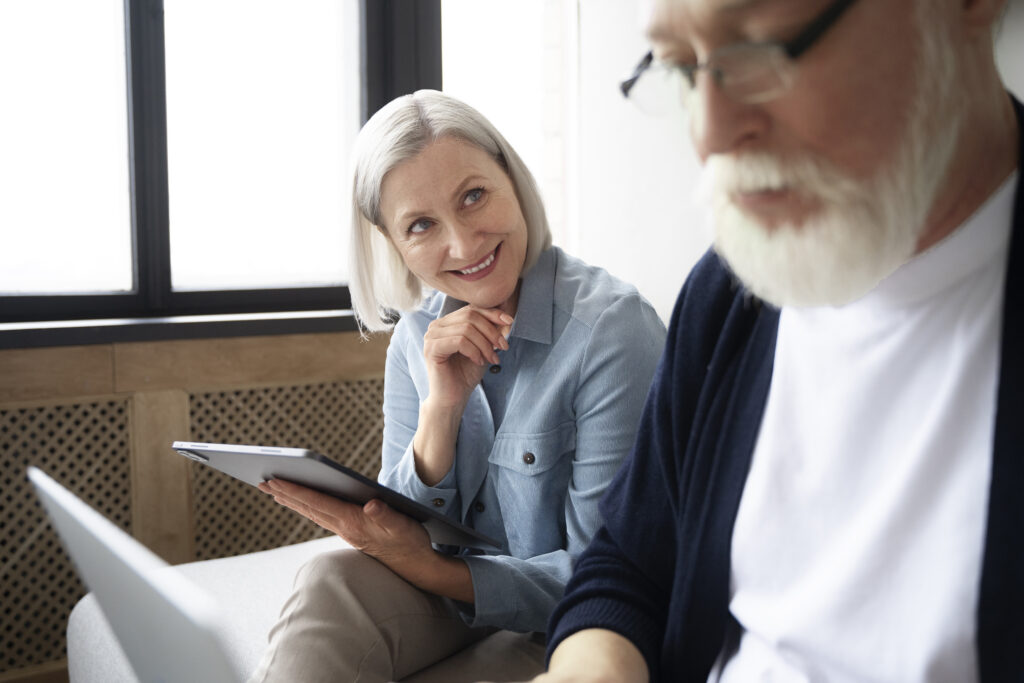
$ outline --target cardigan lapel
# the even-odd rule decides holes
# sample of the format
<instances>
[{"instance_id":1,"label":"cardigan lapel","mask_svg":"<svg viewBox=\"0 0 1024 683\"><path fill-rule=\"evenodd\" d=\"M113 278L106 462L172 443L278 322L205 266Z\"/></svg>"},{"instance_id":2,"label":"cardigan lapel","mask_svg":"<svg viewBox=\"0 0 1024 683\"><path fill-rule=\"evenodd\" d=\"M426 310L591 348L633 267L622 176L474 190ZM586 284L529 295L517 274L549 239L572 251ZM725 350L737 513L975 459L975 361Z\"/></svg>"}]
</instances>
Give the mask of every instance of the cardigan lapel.
<instances>
[{"instance_id":1,"label":"cardigan lapel","mask_svg":"<svg viewBox=\"0 0 1024 683\"><path fill-rule=\"evenodd\" d=\"M1024 660L1021 656L1021 647L1024 642L1024 172L1019 171L1015 200L1006 281L993 448L993 457L985 544L977 619L977 647L981 682L993 681L1024 680ZM1013 97L1019 137L1018 168L1024 160L1024 107Z\"/></svg>"}]
</instances>

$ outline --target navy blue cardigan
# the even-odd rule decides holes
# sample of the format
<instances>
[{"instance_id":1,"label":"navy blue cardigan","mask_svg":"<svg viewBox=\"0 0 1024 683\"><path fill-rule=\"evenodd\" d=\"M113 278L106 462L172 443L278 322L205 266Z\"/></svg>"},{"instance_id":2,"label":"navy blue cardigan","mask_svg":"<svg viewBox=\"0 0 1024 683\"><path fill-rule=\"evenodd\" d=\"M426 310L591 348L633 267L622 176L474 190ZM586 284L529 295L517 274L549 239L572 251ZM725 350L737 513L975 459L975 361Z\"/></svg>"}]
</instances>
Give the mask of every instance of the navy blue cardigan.
<instances>
[{"instance_id":1,"label":"navy blue cardigan","mask_svg":"<svg viewBox=\"0 0 1024 683\"><path fill-rule=\"evenodd\" d=\"M570 633L595 626L624 634L642 651L655 681L704 683L734 623L728 610L732 530L769 389L779 314L740 287L715 254L710 252L696 265L681 293L670 323L666 349L647 400L634 450L601 503L605 524L581 558L549 625L549 653ZM977 649L982 682L1024 681L1024 322L1024 194L1019 178L1016 192L1004 310L990 497L977 619ZM1024 109L1014 100L1020 131ZM1024 159L1024 138L1022 134L1018 162Z\"/></svg>"}]
</instances>

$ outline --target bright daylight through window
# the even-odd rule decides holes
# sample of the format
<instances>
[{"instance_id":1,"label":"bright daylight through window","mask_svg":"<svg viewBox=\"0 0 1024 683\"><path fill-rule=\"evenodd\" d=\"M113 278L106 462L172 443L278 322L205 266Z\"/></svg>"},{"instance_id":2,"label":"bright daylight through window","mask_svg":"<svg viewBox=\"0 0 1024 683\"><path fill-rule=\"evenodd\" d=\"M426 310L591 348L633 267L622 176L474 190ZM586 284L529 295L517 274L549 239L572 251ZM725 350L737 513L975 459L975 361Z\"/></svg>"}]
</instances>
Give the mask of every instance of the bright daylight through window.
<instances>
[{"instance_id":1,"label":"bright daylight through window","mask_svg":"<svg viewBox=\"0 0 1024 683\"><path fill-rule=\"evenodd\" d=\"M4 0L0 5L0 94L4 101L0 134L0 285L0 293L123 292L132 289L132 269L123 1L114 0Z\"/></svg>"},{"instance_id":2,"label":"bright daylight through window","mask_svg":"<svg viewBox=\"0 0 1024 683\"><path fill-rule=\"evenodd\" d=\"M349 147L359 126L359 70L358 9L356 1L314 0L165 0L169 206L172 288L182 290L337 285L347 280L343 227L346 222L344 190Z\"/></svg>"},{"instance_id":3,"label":"bright daylight through window","mask_svg":"<svg viewBox=\"0 0 1024 683\"><path fill-rule=\"evenodd\" d=\"M343 285L346 280L346 182L349 147L360 125L360 16L358 0L163 0L162 25L149 34L137 28L154 17L152 3L118 0L3 0L0 4L0 93L6 103L0 116L0 296L16 311L13 297L44 295L132 295L153 281L164 301L175 292L305 288ZM158 314L147 294L143 303L108 309L132 315ZM126 16L139 15L128 29L133 56L126 55ZM162 157L164 104L166 108L166 187ZM161 254L145 253L154 243Z\"/></svg>"}]
</instances>

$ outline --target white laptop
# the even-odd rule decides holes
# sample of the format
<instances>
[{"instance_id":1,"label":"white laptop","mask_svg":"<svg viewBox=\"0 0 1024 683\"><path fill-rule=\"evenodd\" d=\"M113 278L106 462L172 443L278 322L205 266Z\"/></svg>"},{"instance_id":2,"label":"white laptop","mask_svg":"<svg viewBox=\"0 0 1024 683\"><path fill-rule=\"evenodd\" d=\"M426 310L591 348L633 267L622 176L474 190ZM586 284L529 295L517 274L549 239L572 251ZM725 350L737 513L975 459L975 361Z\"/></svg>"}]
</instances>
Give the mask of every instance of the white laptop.
<instances>
[{"instance_id":1,"label":"white laptop","mask_svg":"<svg viewBox=\"0 0 1024 683\"><path fill-rule=\"evenodd\" d=\"M225 647L219 609L212 598L182 576L156 555L37 468L28 467L28 476L84 582L95 595L111 627L141 683L238 683L240 679L231 664Z\"/></svg>"}]
</instances>

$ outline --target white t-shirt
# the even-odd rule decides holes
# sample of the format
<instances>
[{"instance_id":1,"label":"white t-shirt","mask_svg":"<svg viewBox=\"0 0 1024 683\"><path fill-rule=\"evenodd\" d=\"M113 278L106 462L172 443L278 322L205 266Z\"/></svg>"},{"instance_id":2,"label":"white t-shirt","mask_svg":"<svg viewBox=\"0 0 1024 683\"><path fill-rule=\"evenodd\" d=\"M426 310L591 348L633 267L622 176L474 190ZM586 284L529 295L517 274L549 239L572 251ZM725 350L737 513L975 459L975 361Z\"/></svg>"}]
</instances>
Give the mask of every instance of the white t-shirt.
<instances>
[{"instance_id":1,"label":"white t-shirt","mask_svg":"<svg viewBox=\"0 0 1024 683\"><path fill-rule=\"evenodd\" d=\"M914 681L969 683L978 679L975 646L976 614L988 500L1004 289L1016 172L973 217L946 239L908 262L862 299L841 308L784 309L781 313L772 381L761 427L733 531L730 610L743 629L738 650L712 673L711 679L729 683L818 681L907 683Z\"/></svg>"}]
</instances>

